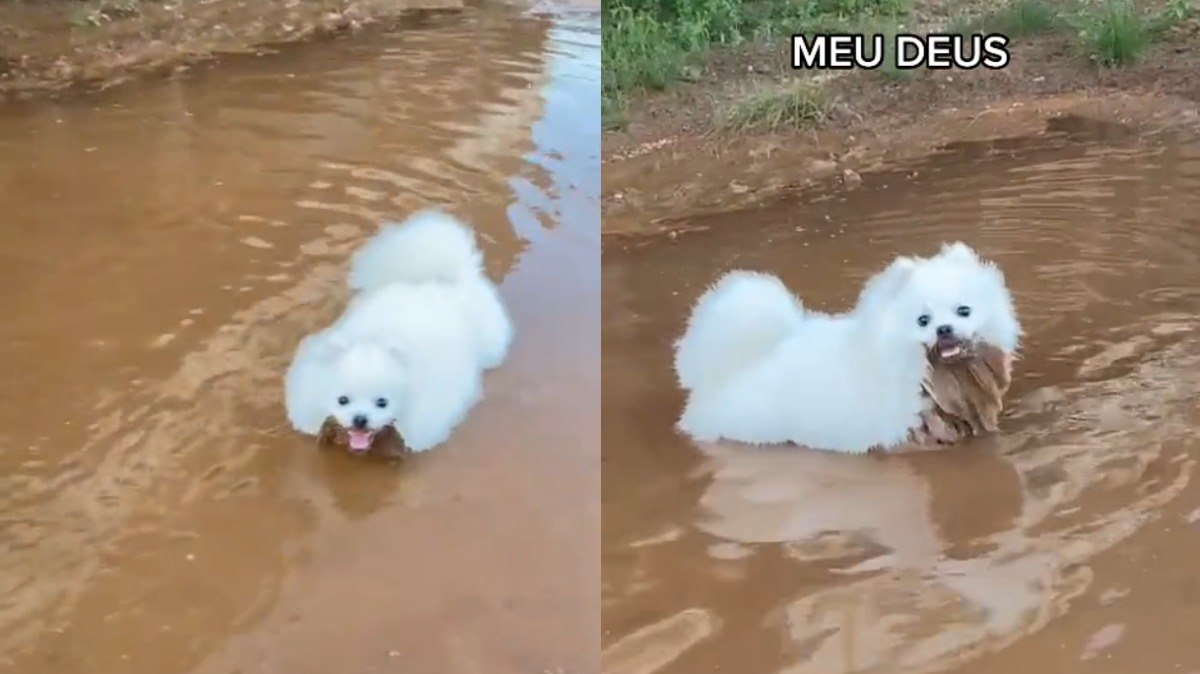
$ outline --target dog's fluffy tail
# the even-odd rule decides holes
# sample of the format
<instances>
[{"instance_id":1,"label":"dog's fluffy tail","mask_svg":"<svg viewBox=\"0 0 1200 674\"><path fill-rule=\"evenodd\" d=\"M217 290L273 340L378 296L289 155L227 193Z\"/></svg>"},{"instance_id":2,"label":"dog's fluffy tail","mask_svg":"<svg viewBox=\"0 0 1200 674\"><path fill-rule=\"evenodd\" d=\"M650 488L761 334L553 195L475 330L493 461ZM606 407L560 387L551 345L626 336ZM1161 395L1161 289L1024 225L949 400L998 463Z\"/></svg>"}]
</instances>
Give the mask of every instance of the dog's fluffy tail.
<instances>
[{"instance_id":1,"label":"dog's fluffy tail","mask_svg":"<svg viewBox=\"0 0 1200 674\"><path fill-rule=\"evenodd\" d=\"M394 283L436 281L456 282L482 274L482 256L476 244L473 231L466 225L448 214L435 211L422 211L412 215L401 224L386 224L381 231L357 252L352 260L348 283L353 291L371 291Z\"/></svg>"},{"instance_id":2,"label":"dog's fluffy tail","mask_svg":"<svg viewBox=\"0 0 1200 674\"><path fill-rule=\"evenodd\" d=\"M778 278L766 274L744 271L734 271L725 275L698 300L683 336L676 344L675 367L681 386L686 390L693 391L718 385L768 353L799 326L803 315L803 307Z\"/></svg>"}]
</instances>

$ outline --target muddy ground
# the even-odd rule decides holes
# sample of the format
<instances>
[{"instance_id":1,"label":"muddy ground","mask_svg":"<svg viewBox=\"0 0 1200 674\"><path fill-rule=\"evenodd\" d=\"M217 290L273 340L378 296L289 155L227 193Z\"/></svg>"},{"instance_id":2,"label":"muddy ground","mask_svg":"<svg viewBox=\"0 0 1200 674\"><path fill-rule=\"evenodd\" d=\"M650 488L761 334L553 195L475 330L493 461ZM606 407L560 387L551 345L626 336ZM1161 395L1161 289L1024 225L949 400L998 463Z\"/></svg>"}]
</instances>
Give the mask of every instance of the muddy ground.
<instances>
[{"instance_id":1,"label":"muddy ground","mask_svg":"<svg viewBox=\"0 0 1200 674\"><path fill-rule=\"evenodd\" d=\"M462 0L219 0L151 2L138 0L52 0L48 2L0 2L0 93L9 97L54 92L81 87L104 88L144 73L170 73L223 53L267 52L270 45L354 30L373 23L394 20L406 12L425 9L460 10Z\"/></svg>"},{"instance_id":2,"label":"muddy ground","mask_svg":"<svg viewBox=\"0 0 1200 674\"><path fill-rule=\"evenodd\" d=\"M804 130L783 133L718 131L716 113L753 87L802 76L790 70L785 42L720 51L707 57L700 79L634 101L625 112L626 126L604 136L604 228L607 236L675 229L674 222L690 213L725 210L752 203L779 191L840 182L846 174L925 155L945 142L1039 132L1050 115L1072 114L1122 123L1128 133L1147 133L1195 121L1200 114L1200 81L1194 77L1200 66L1200 22L1193 18L1174 26L1134 64L1119 68L1100 67L1083 55L1074 36L1051 33L1012 40L1010 67L1000 71L919 71L907 78L890 78L879 72L855 71L836 76L820 74L825 98L831 103L829 120ZM936 30L948 17L947 3L917 3L916 13L924 18L925 30Z\"/></svg>"},{"instance_id":3,"label":"muddy ground","mask_svg":"<svg viewBox=\"0 0 1200 674\"><path fill-rule=\"evenodd\" d=\"M140 76L179 74L195 64L233 53L269 54L284 43L348 35L370 26L387 26L422 12L458 11L479 0L193 0L47 0L0 0L0 99L107 88ZM589 0L549 3L520 0L506 4L548 10L581 5L594 8L598 4Z\"/></svg>"}]
</instances>

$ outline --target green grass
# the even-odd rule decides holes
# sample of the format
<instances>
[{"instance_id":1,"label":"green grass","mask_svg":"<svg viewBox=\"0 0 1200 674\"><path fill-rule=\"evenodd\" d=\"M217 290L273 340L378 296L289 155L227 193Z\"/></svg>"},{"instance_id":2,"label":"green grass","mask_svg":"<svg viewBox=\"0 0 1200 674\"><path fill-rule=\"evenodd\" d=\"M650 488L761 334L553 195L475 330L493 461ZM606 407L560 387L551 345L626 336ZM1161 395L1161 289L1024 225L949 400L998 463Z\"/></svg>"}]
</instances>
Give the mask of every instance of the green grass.
<instances>
[{"instance_id":1,"label":"green grass","mask_svg":"<svg viewBox=\"0 0 1200 674\"><path fill-rule=\"evenodd\" d=\"M1082 49L1086 55L1099 64L1110 67L1129 65L1143 59L1146 51L1155 41L1166 38L1169 29L1198 14L1195 0L1170 0L1158 11L1142 11L1130 0L1101 0L1095 3L1075 5L1075 11L1067 14L1064 20L1080 37Z\"/></svg>"},{"instance_id":2,"label":"green grass","mask_svg":"<svg viewBox=\"0 0 1200 674\"><path fill-rule=\"evenodd\" d=\"M1194 0L1169 0L1161 10L1153 13L1139 11L1132 0L1071 1L1050 4L1045 0L1013 0L1008 5L983 15L972 17L961 16L950 22L949 31L961 34L982 33L1001 33L1016 38L1057 31L1071 32L1078 35L1084 53L1099 64L1112 67L1131 64L1142 58L1146 49L1172 27L1197 14Z\"/></svg>"},{"instance_id":3,"label":"green grass","mask_svg":"<svg viewBox=\"0 0 1200 674\"><path fill-rule=\"evenodd\" d=\"M140 12L136 0L106 0L98 4L83 4L71 11L69 21L75 28L93 28L117 20L137 16Z\"/></svg>"},{"instance_id":4,"label":"green grass","mask_svg":"<svg viewBox=\"0 0 1200 674\"><path fill-rule=\"evenodd\" d=\"M614 102L604 99L601 105L601 122L603 130L612 130L621 129L626 126L627 121L623 112L618 105Z\"/></svg>"},{"instance_id":5,"label":"green grass","mask_svg":"<svg viewBox=\"0 0 1200 674\"><path fill-rule=\"evenodd\" d=\"M999 18L1000 27L998 31L1012 38L1024 37L1037 34L1049 32L1056 28L1058 24L1057 12L1054 7L1039 0L1016 0L1004 10Z\"/></svg>"},{"instance_id":6,"label":"green grass","mask_svg":"<svg viewBox=\"0 0 1200 674\"><path fill-rule=\"evenodd\" d=\"M1169 0L1163 12L1157 19L1154 28L1159 29L1168 28L1189 18L1196 15L1197 11L1194 0Z\"/></svg>"},{"instance_id":7,"label":"green grass","mask_svg":"<svg viewBox=\"0 0 1200 674\"><path fill-rule=\"evenodd\" d=\"M1188 19L1197 16L1200 12L1197 8L1197 0L1169 0L1161 11L1150 15L1145 18L1145 29L1151 41L1162 38L1168 30Z\"/></svg>"},{"instance_id":8,"label":"green grass","mask_svg":"<svg viewBox=\"0 0 1200 674\"><path fill-rule=\"evenodd\" d=\"M603 21L602 58L603 87L606 94L613 94L637 87L660 89L678 76L682 69L687 51L668 27L650 15L636 12L627 8L621 8L612 12L612 18L605 17ZM620 50L609 45L620 45Z\"/></svg>"},{"instance_id":9,"label":"green grass","mask_svg":"<svg viewBox=\"0 0 1200 674\"><path fill-rule=\"evenodd\" d=\"M1015 0L1007 5L979 16L960 16L952 20L948 29L952 33L963 35L1001 33L1013 39L1052 31L1061 26L1057 9L1042 0Z\"/></svg>"},{"instance_id":10,"label":"green grass","mask_svg":"<svg viewBox=\"0 0 1200 674\"><path fill-rule=\"evenodd\" d=\"M871 17L903 15L909 0L778 0L770 2L761 0L606 0L602 4L602 88L606 109L620 110L628 96L644 91L661 89L680 79L697 64L700 57L715 47L739 44L748 40L776 40L796 32L845 31Z\"/></svg>"},{"instance_id":11,"label":"green grass","mask_svg":"<svg viewBox=\"0 0 1200 674\"><path fill-rule=\"evenodd\" d=\"M796 32L851 32L884 34L887 53L880 71L883 77L898 81L911 78L919 71L897 68L893 37L902 18L907 16L910 0L603 0L602 24L603 119L606 128L623 126L627 100L648 90L660 90L680 80L694 80L704 75L702 57L715 48L747 42L779 43ZM1196 16L1198 0L1166 0L1166 6L1154 12L1140 12L1130 0L1010 0L983 14L961 15L951 21L948 30L957 34L1001 33L1015 39L1048 33L1072 35L1089 58L1108 66L1126 65L1142 58L1148 46L1186 19ZM796 126L823 117L823 107L806 102L806 93L786 88L755 92L726 111L725 128Z\"/></svg>"},{"instance_id":12,"label":"green grass","mask_svg":"<svg viewBox=\"0 0 1200 674\"><path fill-rule=\"evenodd\" d=\"M1137 11L1129 0L1106 0L1099 11L1085 19L1085 27L1082 33L1090 53L1097 62L1107 66L1116 66L1129 64L1136 61L1151 41L1151 31L1148 19Z\"/></svg>"},{"instance_id":13,"label":"green grass","mask_svg":"<svg viewBox=\"0 0 1200 674\"><path fill-rule=\"evenodd\" d=\"M911 78L917 71L913 69L902 69L898 67L898 54L895 48L895 36L901 32L898 25L894 20L885 23L875 25L870 32L883 35L884 41L884 59L878 70L886 78L899 81Z\"/></svg>"},{"instance_id":14,"label":"green grass","mask_svg":"<svg viewBox=\"0 0 1200 674\"><path fill-rule=\"evenodd\" d=\"M751 129L782 130L802 128L825 120L827 116L827 103L818 89L810 85L794 82L780 86L762 89L749 94L732 105L719 116L720 127L724 130L741 131Z\"/></svg>"}]
</instances>

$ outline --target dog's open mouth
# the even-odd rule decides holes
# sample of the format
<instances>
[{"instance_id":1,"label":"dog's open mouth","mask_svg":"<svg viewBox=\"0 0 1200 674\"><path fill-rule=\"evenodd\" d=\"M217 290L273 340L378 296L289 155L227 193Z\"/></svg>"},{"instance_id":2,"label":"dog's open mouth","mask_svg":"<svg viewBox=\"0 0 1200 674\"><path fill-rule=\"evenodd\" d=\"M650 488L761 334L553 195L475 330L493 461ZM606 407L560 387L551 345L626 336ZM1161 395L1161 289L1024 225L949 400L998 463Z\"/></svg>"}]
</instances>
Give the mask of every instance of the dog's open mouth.
<instances>
[{"instance_id":1,"label":"dog's open mouth","mask_svg":"<svg viewBox=\"0 0 1200 674\"><path fill-rule=\"evenodd\" d=\"M377 433L371 430L348 429L347 433L348 448L353 452L364 452L370 449Z\"/></svg>"},{"instance_id":2,"label":"dog's open mouth","mask_svg":"<svg viewBox=\"0 0 1200 674\"><path fill-rule=\"evenodd\" d=\"M946 336L938 338L932 350L933 354L940 360L944 362L952 362L970 355L970 346L968 342L956 336Z\"/></svg>"},{"instance_id":3,"label":"dog's open mouth","mask_svg":"<svg viewBox=\"0 0 1200 674\"><path fill-rule=\"evenodd\" d=\"M354 455L364 455L372 451L379 451L391 455L401 455L409 453L407 448L394 426L385 425L378 429L359 429L342 427L331 415L325 422L319 432L318 437L319 444L343 447Z\"/></svg>"}]
</instances>

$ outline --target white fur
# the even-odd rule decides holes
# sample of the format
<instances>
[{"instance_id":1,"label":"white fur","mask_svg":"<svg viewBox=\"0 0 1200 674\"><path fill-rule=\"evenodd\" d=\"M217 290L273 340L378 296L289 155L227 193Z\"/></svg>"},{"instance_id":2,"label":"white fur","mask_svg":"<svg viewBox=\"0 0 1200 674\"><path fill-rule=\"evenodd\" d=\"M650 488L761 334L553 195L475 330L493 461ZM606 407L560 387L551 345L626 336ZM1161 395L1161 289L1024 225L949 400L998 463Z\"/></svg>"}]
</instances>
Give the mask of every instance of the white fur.
<instances>
[{"instance_id":1,"label":"white fur","mask_svg":"<svg viewBox=\"0 0 1200 674\"><path fill-rule=\"evenodd\" d=\"M920 384L928 366L926 350L935 344L937 326L948 325L962 338L985 341L1011 353L1017 349L1021 330L1001 271L963 243L947 244L932 258L901 257L866 283L853 310L836 316L806 310L775 276L743 271L729 272L700 297L676 350L675 366L681 387L689 394L678 427L700 441L723 439L761 444L792 442L813 448L858 453L874 447L890 448L906 440L910 429L918 425L923 403ZM957 313L962 306L971 308L966 318ZM930 317L925 327L918 324L921 314Z\"/></svg>"},{"instance_id":2,"label":"white fur","mask_svg":"<svg viewBox=\"0 0 1200 674\"><path fill-rule=\"evenodd\" d=\"M345 312L329 327L305 338L299 345L284 384L288 419L301 433L316 434L330 415L348 429L355 415L365 415L373 432L393 424L411 451L425 451L445 441L482 395L482 373L503 362L513 336L512 325L495 286L485 277L472 230L449 215L428 211L417 213L400 225L387 225L353 257L348 282L355 294ZM381 409L375 401L387 401Z\"/></svg>"}]
</instances>

